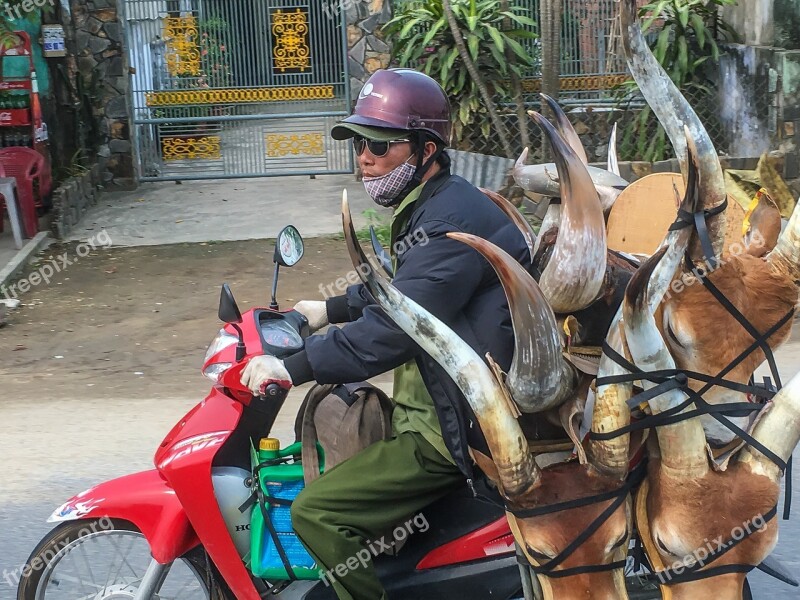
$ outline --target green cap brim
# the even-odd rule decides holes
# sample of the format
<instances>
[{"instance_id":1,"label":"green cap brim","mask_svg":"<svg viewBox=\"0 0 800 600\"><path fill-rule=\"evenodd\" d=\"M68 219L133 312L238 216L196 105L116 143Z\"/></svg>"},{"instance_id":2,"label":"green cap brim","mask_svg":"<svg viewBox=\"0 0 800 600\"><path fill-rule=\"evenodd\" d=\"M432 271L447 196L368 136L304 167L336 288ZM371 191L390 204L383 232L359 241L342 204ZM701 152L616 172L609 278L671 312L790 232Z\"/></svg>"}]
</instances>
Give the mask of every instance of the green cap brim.
<instances>
[{"instance_id":1,"label":"green cap brim","mask_svg":"<svg viewBox=\"0 0 800 600\"><path fill-rule=\"evenodd\" d=\"M331 131L331 136L337 140L346 140L358 135L370 140L379 141L390 141L407 138L409 132L405 130L374 127L344 122L334 126Z\"/></svg>"}]
</instances>

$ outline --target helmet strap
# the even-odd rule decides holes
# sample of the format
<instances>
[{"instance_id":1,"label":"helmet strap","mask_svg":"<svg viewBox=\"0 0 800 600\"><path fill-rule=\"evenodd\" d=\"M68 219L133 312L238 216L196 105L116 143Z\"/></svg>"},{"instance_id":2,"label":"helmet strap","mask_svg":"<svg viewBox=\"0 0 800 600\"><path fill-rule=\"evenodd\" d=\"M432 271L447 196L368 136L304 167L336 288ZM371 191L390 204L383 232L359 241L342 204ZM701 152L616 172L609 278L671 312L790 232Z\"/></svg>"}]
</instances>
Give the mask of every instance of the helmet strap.
<instances>
[{"instance_id":1,"label":"helmet strap","mask_svg":"<svg viewBox=\"0 0 800 600\"><path fill-rule=\"evenodd\" d=\"M437 149L428 160L423 163L425 148L427 141L433 141L425 135L420 134L417 143L417 166L413 177L399 195L395 205L403 201L408 194L421 184L423 178L430 168L438 159L446 149L443 145L436 143Z\"/></svg>"}]
</instances>

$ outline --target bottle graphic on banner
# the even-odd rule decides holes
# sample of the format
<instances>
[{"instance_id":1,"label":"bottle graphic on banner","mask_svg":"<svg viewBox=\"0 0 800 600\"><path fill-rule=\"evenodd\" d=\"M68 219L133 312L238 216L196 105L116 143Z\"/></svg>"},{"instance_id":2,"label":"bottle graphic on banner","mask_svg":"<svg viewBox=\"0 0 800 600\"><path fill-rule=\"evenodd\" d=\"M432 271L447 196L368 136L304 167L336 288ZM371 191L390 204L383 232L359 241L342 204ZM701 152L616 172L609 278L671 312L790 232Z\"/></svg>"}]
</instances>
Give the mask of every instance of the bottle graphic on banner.
<instances>
[{"instance_id":1,"label":"bottle graphic on banner","mask_svg":"<svg viewBox=\"0 0 800 600\"><path fill-rule=\"evenodd\" d=\"M46 124L43 120L41 106L39 98L37 78L35 70L31 72L31 85L32 89L31 98L31 111L34 128L34 143L47 141L49 137Z\"/></svg>"}]
</instances>

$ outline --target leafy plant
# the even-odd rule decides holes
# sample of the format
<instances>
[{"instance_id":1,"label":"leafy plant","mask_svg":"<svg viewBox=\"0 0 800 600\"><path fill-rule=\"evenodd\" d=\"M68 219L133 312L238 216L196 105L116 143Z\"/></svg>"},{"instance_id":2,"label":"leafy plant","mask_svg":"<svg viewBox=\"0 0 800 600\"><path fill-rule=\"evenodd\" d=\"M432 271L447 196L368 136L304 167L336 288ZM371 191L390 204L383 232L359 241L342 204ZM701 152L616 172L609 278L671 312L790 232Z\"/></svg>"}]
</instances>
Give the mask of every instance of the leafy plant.
<instances>
[{"instance_id":1,"label":"leafy plant","mask_svg":"<svg viewBox=\"0 0 800 600\"><path fill-rule=\"evenodd\" d=\"M90 162L84 149L80 147L71 157L68 164L60 167L56 167L53 171L53 177L57 183L72 177L78 177L83 175L91 169L86 165Z\"/></svg>"},{"instance_id":2,"label":"leafy plant","mask_svg":"<svg viewBox=\"0 0 800 600\"><path fill-rule=\"evenodd\" d=\"M491 129L489 111L479 89L480 82L469 75L467 65L460 54L456 39L449 26L443 0L419 0L401 5L392 19L382 28L395 50L395 59L400 65L419 68L439 81L450 98L453 109L454 137L459 141L463 139L464 131L474 123L480 123L481 134L488 139ZM534 55L524 44L538 36L532 30L536 23L526 15L527 9L510 3L505 11L503 3L493 0L449 0L452 10L464 39L469 57L495 100L494 105L510 101L513 93L508 83L512 74L521 79L534 67ZM514 59L508 61L506 50Z\"/></svg>"},{"instance_id":3,"label":"leafy plant","mask_svg":"<svg viewBox=\"0 0 800 600\"><path fill-rule=\"evenodd\" d=\"M177 88L182 89L201 89L225 87L230 86L232 82L232 73L229 62L229 51L225 40L230 37L229 33L230 25L226 20L217 16L212 16L197 22L197 38L192 37L192 44L200 56L200 64L199 73L195 70L185 70L177 73Z\"/></svg>"},{"instance_id":4,"label":"leafy plant","mask_svg":"<svg viewBox=\"0 0 800 600\"><path fill-rule=\"evenodd\" d=\"M365 210L361 213L368 221L367 225L356 230L356 236L357 240L367 243L371 243L370 226L374 227L377 237L381 244L388 251L391 244L391 221L379 213L374 209L370 208ZM339 232L332 237L339 240L345 239L343 233Z\"/></svg>"},{"instance_id":5,"label":"leafy plant","mask_svg":"<svg viewBox=\"0 0 800 600\"><path fill-rule=\"evenodd\" d=\"M782 48L792 50L800 49L800 4L795 0L776 0L774 8L775 20L775 45Z\"/></svg>"},{"instance_id":6,"label":"leafy plant","mask_svg":"<svg viewBox=\"0 0 800 600\"><path fill-rule=\"evenodd\" d=\"M645 34L653 30L650 45L656 60L660 63L680 91L696 96L709 96L711 91L703 73L702 66L710 59L717 61L721 53L716 40L736 39L736 34L719 16L718 7L735 4L737 0L657 0L640 7L639 16L644 18L642 29ZM657 161L665 158L667 152L666 133L657 123L650 107L646 105L636 118L627 125L622 134L621 148L635 148L635 158L647 161ZM635 82L628 82L620 87L619 95L628 99L636 88Z\"/></svg>"},{"instance_id":7,"label":"leafy plant","mask_svg":"<svg viewBox=\"0 0 800 600\"><path fill-rule=\"evenodd\" d=\"M230 27L227 21L217 16L214 16L199 22L202 81L201 87L226 87L232 84L232 72L228 60L228 49L225 43Z\"/></svg>"},{"instance_id":8,"label":"leafy plant","mask_svg":"<svg viewBox=\"0 0 800 600\"><path fill-rule=\"evenodd\" d=\"M717 62L720 53L716 38L736 39L736 34L720 17L717 9L722 6L736 4L737 0L659 0L643 6L640 10L640 16L647 17L643 24L643 32L647 33L656 22L663 23L653 45L653 54L679 89L702 78L699 68L710 58Z\"/></svg>"},{"instance_id":9,"label":"leafy plant","mask_svg":"<svg viewBox=\"0 0 800 600\"><path fill-rule=\"evenodd\" d=\"M388 248L391 243L391 223L385 216L379 215L375 209L367 209L361 214L367 218L369 225L365 228L357 232L358 239L364 241L371 239L369 232L369 226L374 227L376 235L383 246Z\"/></svg>"}]
</instances>

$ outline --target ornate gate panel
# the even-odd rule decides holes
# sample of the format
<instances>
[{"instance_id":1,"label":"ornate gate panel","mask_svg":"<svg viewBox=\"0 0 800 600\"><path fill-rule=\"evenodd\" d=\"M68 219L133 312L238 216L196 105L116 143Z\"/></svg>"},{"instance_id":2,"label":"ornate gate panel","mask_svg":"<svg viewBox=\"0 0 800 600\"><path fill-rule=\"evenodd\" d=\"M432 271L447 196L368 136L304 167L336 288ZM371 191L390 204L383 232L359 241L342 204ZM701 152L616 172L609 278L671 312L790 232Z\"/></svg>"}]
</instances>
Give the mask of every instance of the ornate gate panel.
<instances>
[{"instance_id":1,"label":"ornate gate panel","mask_svg":"<svg viewBox=\"0 0 800 600\"><path fill-rule=\"evenodd\" d=\"M209 179L301 174L352 173L353 159L349 144L333 140L328 133L335 122L349 113L350 95L343 10L332 16L318 0L125 0L126 30L131 68L133 127L141 180Z\"/></svg>"}]
</instances>

